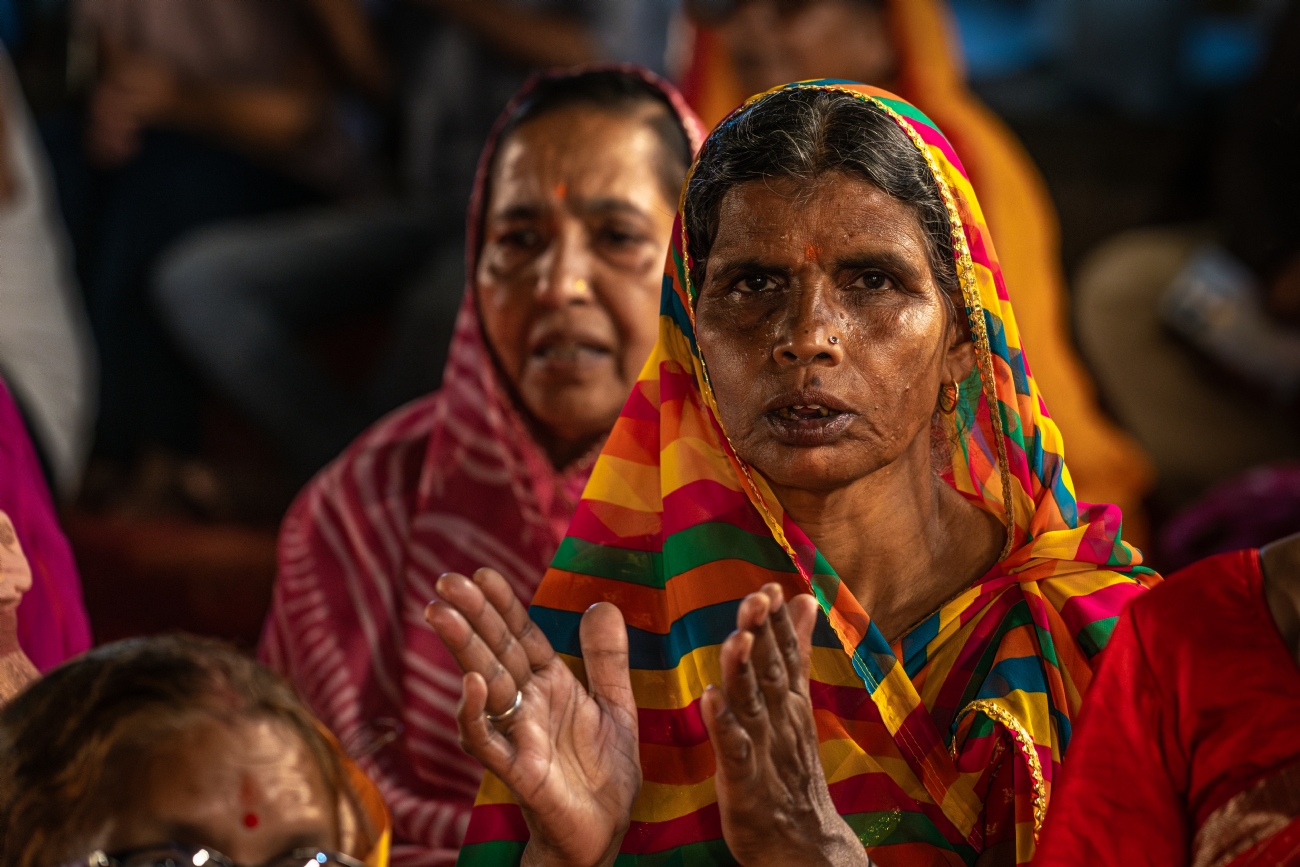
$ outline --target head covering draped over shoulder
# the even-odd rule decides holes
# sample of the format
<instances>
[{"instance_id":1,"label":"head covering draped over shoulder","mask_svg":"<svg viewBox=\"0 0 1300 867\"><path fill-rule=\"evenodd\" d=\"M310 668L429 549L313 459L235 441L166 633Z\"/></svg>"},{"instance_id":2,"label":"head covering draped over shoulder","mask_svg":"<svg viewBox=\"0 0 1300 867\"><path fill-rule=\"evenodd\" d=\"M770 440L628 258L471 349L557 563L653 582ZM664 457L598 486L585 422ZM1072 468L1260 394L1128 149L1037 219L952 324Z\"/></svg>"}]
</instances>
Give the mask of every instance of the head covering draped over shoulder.
<instances>
[{"instance_id":1,"label":"head covering draped over shoulder","mask_svg":"<svg viewBox=\"0 0 1300 867\"><path fill-rule=\"evenodd\" d=\"M679 212L663 289L659 341L600 456L566 537L533 601L532 617L579 670L578 624L583 611L600 599L617 603L628 623L633 686L638 704L644 781L622 851L654 864L673 851L692 864L734 864L723 843L713 785L714 761L697 705L706 685L720 682L718 646L734 628L738 601L770 580L817 597L822 613L814 638L812 689L824 767L833 798L878 863L972 863L987 844L1014 837L1018 862L1028 862L1079 703L1117 614L1151 576L1138 551L1121 540L1118 508L1077 505L1060 438L1028 365L988 228L960 161L938 128L912 105L885 91L849 82L811 81L786 86L848 92L886 112L922 153L947 206L958 273L978 360L962 387L944 480L1008 527L1006 550L990 572L891 646L802 530L787 516L760 473L740 460L726 437L694 335L694 306L683 214ZM507 789L491 775L483 783L460 863L492 864L521 851L528 831Z\"/></svg>"},{"instance_id":2,"label":"head covering draped over shoulder","mask_svg":"<svg viewBox=\"0 0 1300 867\"><path fill-rule=\"evenodd\" d=\"M475 285L489 173L504 129L541 82L583 72L578 70L537 76L517 94L501 116L481 156L467 219L466 286L440 390L397 410L371 427L301 492L282 524L278 548L278 577L258 656L289 678L309 705L378 786L392 813L393 867L451 863L461 841L482 770L457 744L455 709L462 688L459 666L422 618L440 573L492 567L505 576L521 599L529 601L565 532L595 460L595 451L560 469L535 439L497 367L478 315ZM601 66L637 77L662 96L683 127L694 152L703 139L703 128L672 85L637 66Z\"/></svg>"}]
</instances>

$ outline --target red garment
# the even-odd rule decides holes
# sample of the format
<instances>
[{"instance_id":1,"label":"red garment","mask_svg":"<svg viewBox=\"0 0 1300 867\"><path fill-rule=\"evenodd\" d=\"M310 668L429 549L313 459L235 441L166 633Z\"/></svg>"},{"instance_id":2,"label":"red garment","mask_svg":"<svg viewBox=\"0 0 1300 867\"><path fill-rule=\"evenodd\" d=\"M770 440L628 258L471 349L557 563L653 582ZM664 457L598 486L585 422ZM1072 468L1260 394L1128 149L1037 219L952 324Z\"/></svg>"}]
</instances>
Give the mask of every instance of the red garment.
<instances>
[{"instance_id":1,"label":"red garment","mask_svg":"<svg viewBox=\"0 0 1300 867\"><path fill-rule=\"evenodd\" d=\"M1258 550L1246 550L1209 558L1179 572L1132 602L1119 620L1083 706L1034 862L1037 867L1061 865L1183 867L1193 863L1193 837L1209 817L1235 797L1300 759L1300 669L1278 632L1265 600ZM1248 862L1263 867L1294 862L1274 859Z\"/></svg>"},{"instance_id":2,"label":"red garment","mask_svg":"<svg viewBox=\"0 0 1300 867\"><path fill-rule=\"evenodd\" d=\"M45 672L91 647L90 626L83 602L79 573L69 544L60 526L54 504L34 448L21 415L4 383L0 380L0 509L9 515L32 572L32 587L24 596L17 610L17 629L19 645L37 668Z\"/></svg>"},{"instance_id":3,"label":"red garment","mask_svg":"<svg viewBox=\"0 0 1300 867\"><path fill-rule=\"evenodd\" d=\"M308 704L377 783L391 810L394 828L393 867L455 862L483 770L459 748L455 712L461 692L461 670L423 618L437 576L448 571L471 572L486 565L503 574L527 604L566 531L600 447L562 471L555 471L542 447L533 439L497 373L480 327L472 282L467 287L440 390L391 414L367 431L305 488L280 528L278 580L260 648L260 659L289 677ZM495 133L483 153L468 220L467 275L475 275L485 173L497 140ZM659 89L676 109L694 148L704 137L698 122L672 86L645 71L628 67ZM507 118L528 90L526 86L503 117Z\"/></svg>"}]
</instances>

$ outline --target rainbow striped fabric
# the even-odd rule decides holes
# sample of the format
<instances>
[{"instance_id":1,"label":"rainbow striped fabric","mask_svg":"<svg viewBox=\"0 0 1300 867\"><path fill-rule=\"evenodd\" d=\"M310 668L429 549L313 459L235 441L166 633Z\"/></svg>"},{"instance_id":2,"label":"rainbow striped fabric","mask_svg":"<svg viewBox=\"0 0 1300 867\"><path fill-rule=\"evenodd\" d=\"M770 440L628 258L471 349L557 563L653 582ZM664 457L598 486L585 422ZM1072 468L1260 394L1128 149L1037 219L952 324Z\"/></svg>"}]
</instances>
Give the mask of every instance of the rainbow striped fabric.
<instances>
[{"instance_id":1,"label":"rainbow striped fabric","mask_svg":"<svg viewBox=\"0 0 1300 867\"><path fill-rule=\"evenodd\" d=\"M957 267L979 356L956 414L948 483L1011 527L1007 551L991 572L891 646L802 531L787 517L761 476L738 461L724 433L693 337L693 305L680 212L664 283L659 340L597 463L569 531L533 601L532 616L577 671L582 672L577 628L582 612L600 599L617 603L628 623L644 779L618 864L735 864L722 838L713 784L714 758L698 709L705 685L719 683L718 646L733 629L739 600L768 581L817 596L823 613L813 640L812 692L824 768L835 803L879 865L971 864L996 832L985 804L995 771L1014 781L1013 805L1004 794L997 815L1014 814L1012 835L1019 863L1027 863L1092 665L1124 604L1155 578L1137 550L1121 541L1119 509L1076 503L1060 440L1024 355L991 239L961 163L940 131L914 107L888 92L849 82L822 80L785 86L848 91L886 111L925 155L949 208ZM517 863L529 832L505 785L489 774L480 790L459 864L479 865Z\"/></svg>"}]
</instances>

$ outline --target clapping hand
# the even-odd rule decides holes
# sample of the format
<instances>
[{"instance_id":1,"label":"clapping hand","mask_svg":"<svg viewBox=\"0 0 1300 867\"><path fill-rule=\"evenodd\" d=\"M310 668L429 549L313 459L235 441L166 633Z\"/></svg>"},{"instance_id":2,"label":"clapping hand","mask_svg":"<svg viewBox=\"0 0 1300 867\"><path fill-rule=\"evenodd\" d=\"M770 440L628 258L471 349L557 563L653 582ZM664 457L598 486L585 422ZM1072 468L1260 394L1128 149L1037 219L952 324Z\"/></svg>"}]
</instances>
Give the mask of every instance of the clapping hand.
<instances>
[{"instance_id":1,"label":"clapping hand","mask_svg":"<svg viewBox=\"0 0 1300 867\"><path fill-rule=\"evenodd\" d=\"M809 690L812 633L819 607L812 595L799 595L786 605L780 585L770 584L743 599L737 614L737 629L722 645L720 655L723 685L706 689L701 710L716 756L716 787L724 837L735 859L749 867L764 865L871 865L863 846L835 808L824 777Z\"/></svg>"},{"instance_id":2,"label":"clapping hand","mask_svg":"<svg viewBox=\"0 0 1300 867\"><path fill-rule=\"evenodd\" d=\"M612 864L630 823L631 807L641 786L636 705L630 682L627 635L622 614L610 603L599 603L584 613L579 630L588 685L579 682L530 617L504 578L491 569L479 569L471 580L454 572L441 576L436 587L442 599L429 605L425 617L465 671L457 721L462 747L507 785L515 795L531 832L525 864L561 864L583 867Z\"/></svg>"}]
</instances>

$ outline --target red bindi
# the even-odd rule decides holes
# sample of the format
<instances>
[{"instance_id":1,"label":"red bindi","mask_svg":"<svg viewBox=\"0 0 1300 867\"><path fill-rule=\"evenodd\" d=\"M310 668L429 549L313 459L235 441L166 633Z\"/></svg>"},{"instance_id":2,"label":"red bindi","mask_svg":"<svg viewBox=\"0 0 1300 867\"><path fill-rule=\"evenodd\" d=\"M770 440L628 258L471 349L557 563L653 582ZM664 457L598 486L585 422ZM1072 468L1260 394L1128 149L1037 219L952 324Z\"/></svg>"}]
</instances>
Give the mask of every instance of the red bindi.
<instances>
[{"instance_id":1,"label":"red bindi","mask_svg":"<svg viewBox=\"0 0 1300 867\"><path fill-rule=\"evenodd\" d=\"M259 818L255 813L249 812L243 816L243 823L245 827L251 829L256 828L259 824Z\"/></svg>"}]
</instances>

